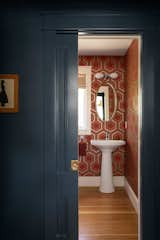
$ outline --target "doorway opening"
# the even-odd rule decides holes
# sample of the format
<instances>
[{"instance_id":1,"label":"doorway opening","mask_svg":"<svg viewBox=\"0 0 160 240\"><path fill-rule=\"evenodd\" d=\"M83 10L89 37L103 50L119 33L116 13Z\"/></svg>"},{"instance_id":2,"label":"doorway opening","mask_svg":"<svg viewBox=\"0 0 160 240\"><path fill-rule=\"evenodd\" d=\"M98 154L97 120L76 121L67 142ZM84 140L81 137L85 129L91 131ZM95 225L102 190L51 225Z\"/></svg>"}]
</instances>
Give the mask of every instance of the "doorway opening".
<instances>
[{"instance_id":1,"label":"doorway opening","mask_svg":"<svg viewBox=\"0 0 160 240\"><path fill-rule=\"evenodd\" d=\"M78 41L78 130L79 152L79 174L78 178L79 190L79 240L110 239L140 239L140 169L141 117L142 100L141 85L141 36L136 34L132 35L122 34L87 34L79 32Z\"/></svg>"}]
</instances>

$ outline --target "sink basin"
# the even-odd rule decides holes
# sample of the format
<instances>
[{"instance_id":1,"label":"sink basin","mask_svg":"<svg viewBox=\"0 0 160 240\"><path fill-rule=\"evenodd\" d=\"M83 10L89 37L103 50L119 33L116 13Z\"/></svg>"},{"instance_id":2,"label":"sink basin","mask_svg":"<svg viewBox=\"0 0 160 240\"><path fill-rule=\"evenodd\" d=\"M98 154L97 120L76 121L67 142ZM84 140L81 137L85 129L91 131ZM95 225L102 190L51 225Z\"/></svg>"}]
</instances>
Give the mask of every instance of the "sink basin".
<instances>
[{"instance_id":1,"label":"sink basin","mask_svg":"<svg viewBox=\"0 0 160 240\"><path fill-rule=\"evenodd\" d=\"M123 140L91 140L91 144L99 148L103 151L104 150L109 150L113 151L118 147L125 145L125 141Z\"/></svg>"},{"instance_id":2,"label":"sink basin","mask_svg":"<svg viewBox=\"0 0 160 240\"><path fill-rule=\"evenodd\" d=\"M106 193L110 193L114 192L113 178L112 167L112 152L117 148L126 144L124 140L91 140L91 144L99 148L102 152L102 159L101 168L100 187L100 191Z\"/></svg>"}]
</instances>

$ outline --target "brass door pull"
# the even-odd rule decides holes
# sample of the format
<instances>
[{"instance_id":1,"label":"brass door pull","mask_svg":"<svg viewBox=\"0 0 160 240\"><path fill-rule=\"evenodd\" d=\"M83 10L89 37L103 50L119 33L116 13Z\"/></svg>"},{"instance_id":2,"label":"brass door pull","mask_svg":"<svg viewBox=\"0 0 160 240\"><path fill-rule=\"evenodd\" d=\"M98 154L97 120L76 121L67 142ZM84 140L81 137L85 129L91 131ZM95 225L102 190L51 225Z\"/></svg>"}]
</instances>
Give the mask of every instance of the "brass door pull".
<instances>
[{"instance_id":1,"label":"brass door pull","mask_svg":"<svg viewBox=\"0 0 160 240\"><path fill-rule=\"evenodd\" d=\"M71 167L72 171L78 171L79 165L79 161L77 160L71 160Z\"/></svg>"}]
</instances>

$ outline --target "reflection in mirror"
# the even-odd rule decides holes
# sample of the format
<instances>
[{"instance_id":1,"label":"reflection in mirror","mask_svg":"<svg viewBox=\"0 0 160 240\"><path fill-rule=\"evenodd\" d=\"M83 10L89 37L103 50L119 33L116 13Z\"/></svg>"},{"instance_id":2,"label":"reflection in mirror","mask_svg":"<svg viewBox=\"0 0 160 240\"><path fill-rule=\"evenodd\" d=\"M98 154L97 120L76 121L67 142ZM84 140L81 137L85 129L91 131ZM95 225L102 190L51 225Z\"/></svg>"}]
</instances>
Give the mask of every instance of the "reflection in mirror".
<instances>
[{"instance_id":1,"label":"reflection in mirror","mask_svg":"<svg viewBox=\"0 0 160 240\"><path fill-rule=\"evenodd\" d=\"M116 111L117 105L117 99L116 92L112 85L109 83L107 83L107 86L101 86L98 91L96 99L96 108L98 115L102 121L107 121L111 120L114 116Z\"/></svg>"},{"instance_id":2,"label":"reflection in mirror","mask_svg":"<svg viewBox=\"0 0 160 240\"><path fill-rule=\"evenodd\" d=\"M109 101L108 86L101 86L99 89L99 90L97 94L96 100L96 104L97 112L101 120L108 121L109 119Z\"/></svg>"}]
</instances>

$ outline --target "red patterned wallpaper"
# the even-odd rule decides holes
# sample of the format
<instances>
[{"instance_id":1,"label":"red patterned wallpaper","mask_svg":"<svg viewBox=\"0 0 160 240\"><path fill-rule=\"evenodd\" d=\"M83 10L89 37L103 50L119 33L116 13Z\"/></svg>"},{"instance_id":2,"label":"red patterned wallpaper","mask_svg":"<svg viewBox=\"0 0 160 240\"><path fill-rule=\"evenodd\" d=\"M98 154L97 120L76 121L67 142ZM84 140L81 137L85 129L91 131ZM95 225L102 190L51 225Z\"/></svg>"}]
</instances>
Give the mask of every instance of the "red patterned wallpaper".
<instances>
[{"instance_id":1,"label":"red patterned wallpaper","mask_svg":"<svg viewBox=\"0 0 160 240\"><path fill-rule=\"evenodd\" d=\"M93 56L79 56L79 65L84 66L92 66L92 75L91 98L91 130L92 134L89 136L85 136L83 141L87 143L87 147L86 156L79 156L80 163L79 170L79 176L100 176L101 158L101 152L95 147L90 144L90 139L105 139L106 135L106 129L110 134L110 139L125 139L124 119L125 101L124 97L125 91L125 57ZM116 113L113 119L107 122L101 121L97 114L95 102L98 89L101 85L101 84L106 85L107 83L105 79L98 80L94 77L96 72L105 71L106 73L110 73L114 71L118 72L118 78L115 80L109 79L108 82L115 88L118 100L118 105ZM124 175L124 167L125 151L125 147L121 147L113 153L113 175L120 176Z\"/></svg>"},{"instance_id":2,"label":"red patterned wallpaper","mask_svg":"<svg viewBox=\"0 0 160 240\"><path fill-rule=\"evenodd\" d=\"M128 123L128 127L126 131L126 137L127 141L126 152L125 173L125 175L130 185L138 197L138 40L134 40L131 45L126 55L126 107L125 116L126 120Z\"/></svg>"}]
</instances>

